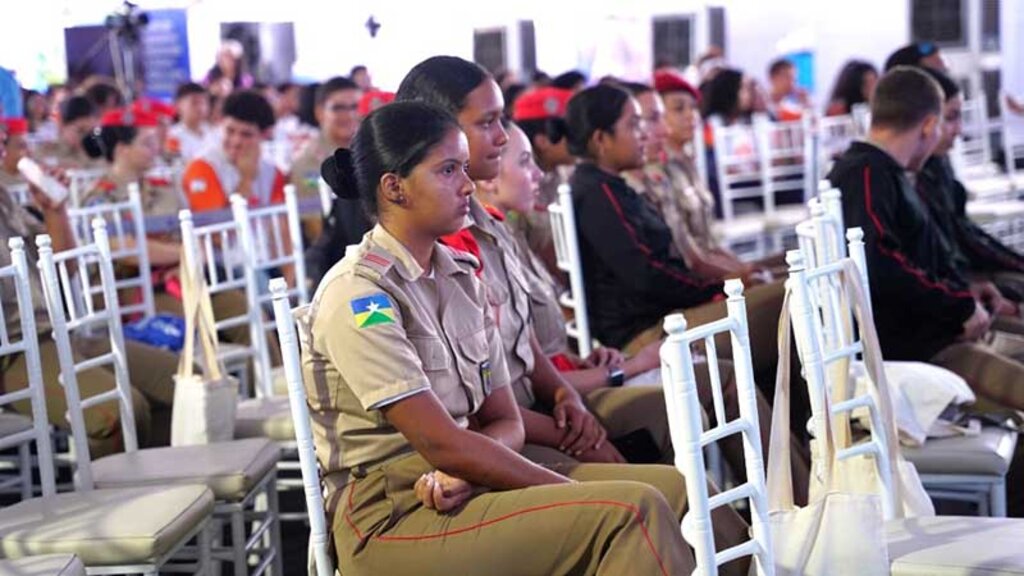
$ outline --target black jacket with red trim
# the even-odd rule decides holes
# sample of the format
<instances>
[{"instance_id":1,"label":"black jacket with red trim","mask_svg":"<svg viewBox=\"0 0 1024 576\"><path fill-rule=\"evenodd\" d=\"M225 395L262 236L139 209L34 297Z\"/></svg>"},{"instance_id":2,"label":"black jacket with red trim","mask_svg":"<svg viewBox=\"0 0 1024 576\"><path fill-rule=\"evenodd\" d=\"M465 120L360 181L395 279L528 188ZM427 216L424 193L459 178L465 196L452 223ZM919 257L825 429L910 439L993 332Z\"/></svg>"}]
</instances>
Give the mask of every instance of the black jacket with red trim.
<instances>
[{"instance_id":1,"label":"black jacket with red trim","mask_svg":"<svg viewBox=\"0 0 1024 576\"><path fill-rule=\"evenodd\" d=\"M948 158L933 156L926 163L918 176L918 189L947 238L955 244L956 261L963 274L1005 272L1024 273L1024 257L1007 247L970 220L966 214L967 189L957 180Z\"/></svg>"},{"instance_id":2,"label":"black jacket with red trim","mask_svg":"<svg viewBox=\"0 0 1024 576\"><path fill-rule=\"evenodd\" d=\"M641 332L659 323L670 312L706 303L722 293L722 283L695 276L681 259L671 256L672 237L670 229L654 208L621 178L607 173L588 162L577 167L570 181L572 187L592 334L607 346L622 347Z\"/></svg>"},{"instance_id":3,"label":"black jacket with red trim","mask_svg":"<svg viewBox=\"0 0 1024 576\"><path fill-rule=\"evenodd\" d=\"M962 331L962 325L973 313L975 305L966 280L953 266L948 244L900 166L890 155L876 146L856 141L836 163L828 177L832 184L841 190L845 222L848 227L862 227L864 234L875 322L885 359L926 361L954 341Z\"/></svg>"}]
</instances>

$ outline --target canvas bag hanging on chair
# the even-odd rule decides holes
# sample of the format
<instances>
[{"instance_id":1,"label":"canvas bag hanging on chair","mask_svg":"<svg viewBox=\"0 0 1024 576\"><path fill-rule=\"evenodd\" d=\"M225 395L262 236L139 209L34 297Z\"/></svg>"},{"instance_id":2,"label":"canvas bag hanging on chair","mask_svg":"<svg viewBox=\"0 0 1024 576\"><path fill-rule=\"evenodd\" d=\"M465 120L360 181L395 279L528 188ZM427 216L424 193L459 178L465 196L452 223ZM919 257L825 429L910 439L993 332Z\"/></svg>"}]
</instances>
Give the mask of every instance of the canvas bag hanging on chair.
<instances>
[{"instance_id":1,"label":"canvas bag hanging on chair","mask_svg":"<svg viewBox=\"0 0 1024 576\"><path fill-rule=\"evenodd\" d=\"M823 469L819 468L824 489L813 493L807 506L800 508L794 504L790 459L790 344L791 332L788 308L790 293L787 288L778 330L779 361L770 437L767 486L770 524L775 567L777 576L887 576L890 572L881 500L878 494L849 492L841 489L837 476L838 463L830 421L824 418L826 433L818 441Z\"/></svg>"},{"instance_id":2,"label":"canvas bag hanging on chair","mask_svg":"<svg viewBox=\"0 0 1024 576\"><path fill-rule=\"evenodd\" d=\"M238 382L228 375L218 356L218 341L210 296L199 266L185 258L181 267L182 297L186 327L175 384L171 442L173 446L204 444L233 440L236 411L238 400ZM201 368L202 374L194 373L197 363Z\"/></svg>"},{"instance_id":3,"label":"canvas bag hanging on chair","mask_svg":"<svg viewBox=\"0 0 1024 576\"><path fill-rule=\"evenodd\" d=\"M847 259L840 274L840 309L853 311L863 348L862 361L864 372L861 383L873 394L885 435L889 468L892 472L892 489L897 496L895 511L896 518L935 516L934 507L921 482L914 465L903 458L899 449L898 435L891 391L871 308L867 301L856 265ZM865 455L839 461L838 476L840 488L847 491L884 494L874 456ZM849 358L844 358L827 366L832 402L837 403L852 398L854 387ZM833 416L832 427L836 451L853 446L849 411ZM842 314L844 342L853 342L854 327L849 314ZM810 485L811 495L824 487L813 474Z\"/></svg>"}]
</instances>

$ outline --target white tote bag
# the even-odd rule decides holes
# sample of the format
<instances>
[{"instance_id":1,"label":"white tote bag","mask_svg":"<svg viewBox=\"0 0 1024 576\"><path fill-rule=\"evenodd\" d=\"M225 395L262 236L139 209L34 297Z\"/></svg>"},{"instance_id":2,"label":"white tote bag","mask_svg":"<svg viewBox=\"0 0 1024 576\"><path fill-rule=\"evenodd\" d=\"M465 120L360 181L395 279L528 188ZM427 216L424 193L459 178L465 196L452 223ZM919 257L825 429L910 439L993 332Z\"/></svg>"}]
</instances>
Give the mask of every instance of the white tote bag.
<instances>
[{"instance_id":1,"label":"white tote bag","mask_svg":"<svg viewBox=\"0 0 1024 576\"><path fill-rule=\"evenodd\" d=\"M181 267L183 304L186 329L183 348L179 360L178 372L175 377L175 386L171 442L174 447L233 440L238 394L238 385L235 379L226 375L224 367L217 357L218 343L212 306L205 280L194 263L184 261ZM202 367L202 374L195 374L196 363Z\"/></svg>"},{"instance_id":2,"label":"white tote bag","mask_svg":"<svg viewBox=\"0 0 1024 576\"><path fill-rule=\"evenodd\" d=\"M892 489L897 498L895 512L897 518L935 516L934 507L921 482L915 467L900 455L895 413L893 408L891 387L888 382L889 371L885 367L871 309L867 302L858 271L852 262L847 260L841 273L841 296L839 306L853 310L863 348L863 371L861 384L872 391L886 437L887 457L892 475ZM840 488L844 491L883 494L883 489L874 456L866 455L843 460L838 463L837 476ZM851 399L854 387L850 362L846 358L829 365L829 380L832 384L832 402L836 403ZM834 442L836 450L848 449L853 444L848 411L833 417ZM853 327L848 314L843 314L845 342L852 342ZM812 494L826 487L813 474L810 489Z\"/></svg>"},{"instance_id":3,"label":"white tote bag","mask_svg":"<svg viewBox=\"0 0 1024 576\"><path fill-rule=\"evenodd\" d=\"M789 294L787 290L779 326L779 360L770 439L767 483L770 526L776 574L782 576L887 576L890 571L881 500L877 494L843 491L837 478L838 466L830 420L825 418L826 436L815 441L821 446L824 469L820 471L824 488L813 494L808 505L801 508L794 504L790 460L790 341L791 333L788 306Z\"/></svg>"}]
</instances>

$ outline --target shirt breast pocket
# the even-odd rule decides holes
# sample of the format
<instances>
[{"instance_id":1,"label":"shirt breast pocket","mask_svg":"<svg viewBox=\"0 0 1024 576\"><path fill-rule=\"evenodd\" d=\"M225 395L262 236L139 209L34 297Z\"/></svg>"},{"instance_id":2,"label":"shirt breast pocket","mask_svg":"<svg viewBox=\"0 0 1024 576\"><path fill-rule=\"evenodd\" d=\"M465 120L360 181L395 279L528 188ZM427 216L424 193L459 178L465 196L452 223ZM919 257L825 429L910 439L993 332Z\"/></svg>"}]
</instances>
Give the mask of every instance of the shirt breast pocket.
<instances>
[{"instance_id":1,"label":"shirt breast pocket","mask_svg":"<svg viewBox=\"0 0 1024 576\"><path fill-rule=\"evenodd\" d=\"M420 360L424 371L429 373L449 370L451 366L450 354L448 348L445 344L442 339L436 336L424 336L420 337L410 337L409 339L415 349Z\"/></svg>"},{"instance_id":2,"label":"shirt breast pocket","mask_svg":"<svg viewBox=\"0 0 1024 576\"><path fill-rule=\"evenodd\" d=\"M483 400L491 391L491 377L490 348L485 328L481 326L480 328L456 338L456 346L458 351L456 360L457 368L463 383L473 398L475 407L479 407Z\"/></svg>"}]
</instances>

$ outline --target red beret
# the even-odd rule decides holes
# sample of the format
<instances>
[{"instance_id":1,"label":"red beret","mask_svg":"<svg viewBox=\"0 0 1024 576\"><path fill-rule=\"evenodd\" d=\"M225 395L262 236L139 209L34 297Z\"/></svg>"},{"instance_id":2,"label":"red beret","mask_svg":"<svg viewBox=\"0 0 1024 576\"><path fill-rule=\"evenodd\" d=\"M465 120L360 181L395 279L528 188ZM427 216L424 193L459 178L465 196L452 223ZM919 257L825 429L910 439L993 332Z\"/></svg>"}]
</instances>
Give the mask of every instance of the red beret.
<instances>
[{"instance_id":1,"label":"red beret","mask_svg":"<svg viewBox=\"0 0 1024 576\"><path fill-rule=\"evenodd\" d=\"M150 114L156 117L157 121L165 119L171 120L175 117L176 111L174 107L161 101L148 98L141 98L134 101L132 105L132 111L137 114Z\"/></svg>"},{"instance_id":2,"label":"red beret","mask_svg":"<svg viewBox=\"0 0 1024 576\"><path fill-rule=\"evenodd\" d=\"M574 94L572 90L549 87L542 87L525 92L515 100L513 108L513 120L518 121L543 120L550 118L561 118L565 116L568 103Z\"/></svg>"},{"instance_id":3,"label":"red beret","mask_svg":"<svg viewBox=\"0 0 1024 576\"><path fill-rule=\"evenodd\" d=\"M700 92L691 84L678 74L670 71L663 71L655 72L654 79L654 84L655 90L662 94L673 92L687 92L698 101L700 100Z\"/></svg>"},{"instance_id":4,"label":"red beret","mask_svg":"<svg viewBox=\"0 0 1024 576\"><path fill-rule=\"evenodd\" d=\"M24 135L28 133L28 124L26 118L16 117L9 117L1 119L8 135L11 136Z\"/></svg>"},{"instance_id":5,"label":"red beret","mask_svg":"<svg viewBox=\"0 0 1024 576\"><path fill-rule=\"evenodd\" d=\"M108 111L101 117L100 126L116 126L155 127L161 124L156 114L141 110L137 111L132 109L123 108Z\"/></svg>"},{"instance_id":6,"label":"red beret","mask_svg":"<svg viewBox=\"0 0 1024 576\"><path fill-rule=\"evenodd\" d=\"M382 106L394 101L395 97L395 93L378 90L368 90L362 96L358 104L358 113L361 117L365 117L371 112Z\"/></svg>"}]
</instances>

